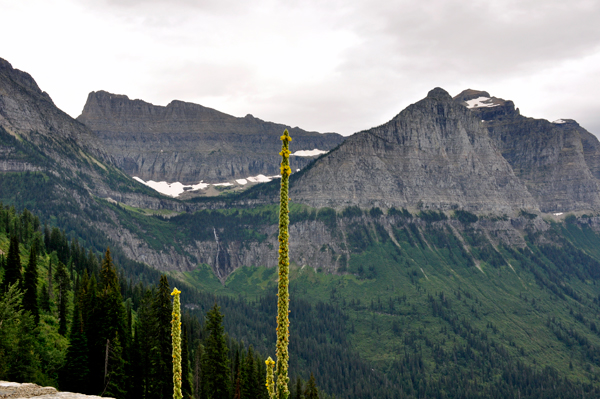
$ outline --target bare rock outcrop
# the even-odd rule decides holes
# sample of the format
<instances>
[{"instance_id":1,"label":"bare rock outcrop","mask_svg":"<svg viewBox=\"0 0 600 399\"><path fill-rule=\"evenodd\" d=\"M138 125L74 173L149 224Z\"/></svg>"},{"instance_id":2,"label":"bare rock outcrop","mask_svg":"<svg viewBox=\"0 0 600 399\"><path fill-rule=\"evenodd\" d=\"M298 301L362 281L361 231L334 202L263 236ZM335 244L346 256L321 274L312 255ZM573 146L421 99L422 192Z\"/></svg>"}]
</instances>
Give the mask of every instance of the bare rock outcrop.
<instances>
[{"instance_id":1,"label":"bare rock outcrop","mask_svg":"<svg viewBox=\"0 0 600 399\"><path fill-rule=\"evenodd\" d=\"M509 212L515 209L538 209L537 204L524 185L514 174L511 167L496 148L482 123L473 116L468 109L452 100L449 94L442 89L437 88L429 92L426 98L408 107L386 124L353 135L335 150L318 160L293 181L290 196L296 201L316 206L329 206L338 208L350 205L389 207L393 206L441 209L464 209L472 211L499 212Z\"/></svg>"},{"instance_id":2,"label":"bare rock outcrop","mask_svg":"<svg viewBox=\"0 0 600 399\"><path fill-rule=\"evenodd\" d=\"M166 106L157 106L141 100L131 100L126 96L100 91L90 93L82 113L77 119L92 129L99 137L105 150L110 153L117 165L131 176L137 176L145 180L180 182L186 184L194 184L202 180L213 183L259 175L279 175L280 138L285 128L289 130L294 139L294 147L298 150L330 150L343 141L343 136L333 133L321 134L261 120L250 115L239 118L193 103L174 101ZM312 157L292 157L293 170L302 168L312 161Z\"/></svg>"},{"instance_id":3,"label":"bare rock outcrop","mask_svg":"<svg viewBox=\"0 0 600 399\"><path fill-rule=\"evenodd\" d=\"M30 383L19 383L3 381L0 381L0 399L7 399L31 398L40 399L99 399L102 397L91 395L86 395L77 393L65 392L59 392L55 387L42 387L36 384ZM113 399L104 397L103 399Z\"/></svg>"},{"instance_id":4,"label":"bare rock outcrop","mask_svg":"<svg viewBox=\"0 0 600 399\"><path fill-rule=\"evenodd\" d=\"M543 212L561 212L600 209L600 143L597 138L578 125L574 120L563 119L552 122L541 119L528 118L521 115L512 102L490 96L487 92L468 89L453 98L458 103L464 105L485 125L495 145L512 167L515 174L525 184Z\"/></svg>"}]
</instances>

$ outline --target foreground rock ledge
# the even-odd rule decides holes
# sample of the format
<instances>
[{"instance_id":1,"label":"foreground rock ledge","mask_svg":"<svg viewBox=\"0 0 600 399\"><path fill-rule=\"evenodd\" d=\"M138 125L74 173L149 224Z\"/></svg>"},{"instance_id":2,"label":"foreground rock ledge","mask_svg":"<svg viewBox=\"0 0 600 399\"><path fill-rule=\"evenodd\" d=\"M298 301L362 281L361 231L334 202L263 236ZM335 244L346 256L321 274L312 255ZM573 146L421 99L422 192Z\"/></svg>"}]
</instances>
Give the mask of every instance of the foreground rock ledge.
<instances>
[{"instance_id":1,"label":"foreground rock ledge","mask_svg":"<svg viewBox=\"0 0 600 399\"><path fill-rule=\"evenodd\" d=\"M53 387L42 387L38 385L30 383L20 383L0 381L0 399L11 398L31 398L33 397L41 399L99 399L102 397L68 392L59 392ZM113 399L104 397L101 399Z\"/></svg>"}]
</instances>

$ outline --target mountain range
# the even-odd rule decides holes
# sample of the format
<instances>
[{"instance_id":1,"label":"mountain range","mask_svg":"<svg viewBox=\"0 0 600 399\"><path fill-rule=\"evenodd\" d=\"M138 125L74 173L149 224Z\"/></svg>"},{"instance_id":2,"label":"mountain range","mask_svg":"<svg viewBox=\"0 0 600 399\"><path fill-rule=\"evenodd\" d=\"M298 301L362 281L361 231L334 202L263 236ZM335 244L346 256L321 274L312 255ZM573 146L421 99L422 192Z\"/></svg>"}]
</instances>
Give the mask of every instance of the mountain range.
<instances>
[{"instance_id":1,"label":"mountain range","mask_svg":"<svg viewBox=\"0 0 600 399\"><path fill-rule=\"evenodd\" d=\"M325 153L312 157L294 157L290 189L291 295L311 303L326 302L338 313L343 339L322 336L312 344L332 355L333 368L343 368L342 353L350 347L378 373L372 378L391 392L401 386L409 397L436 396L457 381L469 380L474 392L504 392L503 376L544 375L545 381L575 381L598 386L595 368L600 366L600 336L598 329L600 262L600 144L597 138L569 118L552 122L523 116L511 101L495 98L485 91L466 90L454 97L438 87L382 125L348 136L310 132L249 117L237 118L200 105L175 101L164 107L101 91L90 93L82 115L75 120L59 110L29 75L0 60L0 202L36 212L47 224L60 227L98 252L110 245L120 263L134 276L142 263L179 278L198 290L260 301L272 293L276 280L279 183L277 179L236 192L218 191L217 195L173 198L162 195L133 178L186 184L220 184L257 175L278 175L279 136L286 127L292 135L292 152L318 149ZM343 397L359 397L344 380L319 362L318 384ZM235 337L266 351L259 327L231 331ZM301 358L300 363L308 367L311 358Z\"/></svg>"}]
</instances>

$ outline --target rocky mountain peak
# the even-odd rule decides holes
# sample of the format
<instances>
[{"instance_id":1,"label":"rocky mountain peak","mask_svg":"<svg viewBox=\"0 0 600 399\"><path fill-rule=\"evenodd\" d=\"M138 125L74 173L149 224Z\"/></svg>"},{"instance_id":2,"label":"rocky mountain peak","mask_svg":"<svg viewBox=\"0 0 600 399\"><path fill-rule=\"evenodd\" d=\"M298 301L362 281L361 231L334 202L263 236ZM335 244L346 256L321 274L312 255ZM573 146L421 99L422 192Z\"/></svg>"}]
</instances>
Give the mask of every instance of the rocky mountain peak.
<instances>
[{"instance_id":1,"label":"rocky mountain peak","mask_svg":"<svg viewBox=\"0 0 600 399\"><path fill-rule=\"evenodd\" d=\"M439 87L437 87L428 92L427 97L427 98L432 99L439 101L450 101L453 99L452 98L448 92L443 89Z\"/></svg>"},{"instance_id":2,"label":"rocky mountain peak","mask_svg":"<svg viewBox=\"0 0 600 399\"><path fill-rule=\"evenodd\" d=\"M514 174L510 166L494 146L484 126L466 107L454 101L444 89L436 88L429 92L426 98L408 107L389 122L377 127L351 136L334 151L318 160L294 180L291 190L291 198L315 206L329 206L338 208L351 205L389 207L393 206L426 209L464 209L476 211L509 212L516 209L537 209L537 205L525 187Z\"/></svg>"},{"instance_id":3,"label":"rocky mountain peak","mask_svg":"<svg viewBox=\"0 0 600 399\"><path fill-rule=\"evenodd\" d=\"M558 119L553 122L521 116L514 102L491 96L488 92L468 89L454 97L454 102L469 109L472 114L484 122L490 136L496 147L510 164L516 176L525 184L544 212L563 212L577 210L590 210L600 208L600 143L597 138L579 126L577 122L571 119Z\"/></svg>"},{"instance_id":4,"label":"rocky mountain peak","mask_svg":"<svg viewBox=\"0 0 600 399\"><path fill-rule=\"evenodd\" d=\"M0 73L11 80L35 94L41 96L45 100L53 103L49 95L45 92L41 90L31 75L27 73L17 69L13 68L11 64L7 61L1 58L0 59Z\"/></svg>"},{"instance_id":5,"label":"rocky mountain peak","mask_svg":"<svg viewBox=\"0 0 600 399\"><path fill-rule=\"evenodd\" d=\"M472 110L480 119L485 121L490 119L507 118L515 117L520 115L520 111L517 109L512 101L491 96L487 91L483 91L470 89L466 89L453 98L454 101Z\"/></svg>"}]
</instances>

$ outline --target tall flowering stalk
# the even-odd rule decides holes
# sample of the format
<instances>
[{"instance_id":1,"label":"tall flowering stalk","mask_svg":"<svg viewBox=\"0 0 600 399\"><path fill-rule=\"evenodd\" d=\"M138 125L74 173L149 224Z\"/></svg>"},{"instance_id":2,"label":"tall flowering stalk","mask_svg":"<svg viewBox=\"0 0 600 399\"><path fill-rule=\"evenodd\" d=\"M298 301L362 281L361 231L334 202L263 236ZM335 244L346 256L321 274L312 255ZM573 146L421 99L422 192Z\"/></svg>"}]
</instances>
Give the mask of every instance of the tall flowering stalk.
<instances>
[{"instance_id":1,"label":"tall flowering stalk","mask_svg":"<svg viewBox=\"0 0 600 399\"><path fill-rule=\"evenodd\" d=\"M267 370L267 378L266 385L270 399L287 399L290 393L288 389L288 369L289 355L288 351L289 339L289 254L288 246L289 242L288 230L289 222L288 193L291 170L289 163L289 144L292 140L286 128L281 138L282 144L281 180L279 226L279 258L278 265L279 273L278 296L277 337L276 352L277 364L270 357L266 360ZM275 364L275 372L272 371Z\"/></svg>"},{"instance_id":2,"label":"tall flowering stalk","mask_svg":"<svg viewBox=\"0 0 600 399\"><path fill-rule=\"evenodd\" d=\"M172 321L171 325L172 329L171 335L172 339L173 376L173 381L174 385L173 394L173 399L182 399L182 395L181 386L182 382L181 351L181 324L180 301L180 291L175 287L171 295L174 297L172 317Z\"/></svg>"}]
</instances>

